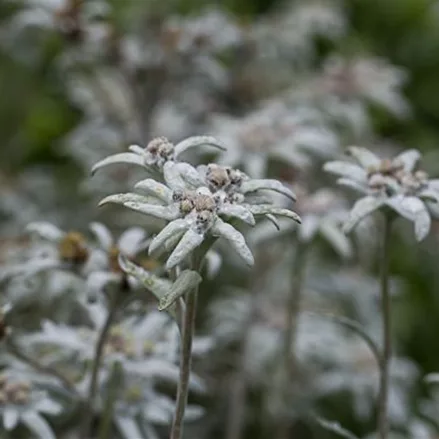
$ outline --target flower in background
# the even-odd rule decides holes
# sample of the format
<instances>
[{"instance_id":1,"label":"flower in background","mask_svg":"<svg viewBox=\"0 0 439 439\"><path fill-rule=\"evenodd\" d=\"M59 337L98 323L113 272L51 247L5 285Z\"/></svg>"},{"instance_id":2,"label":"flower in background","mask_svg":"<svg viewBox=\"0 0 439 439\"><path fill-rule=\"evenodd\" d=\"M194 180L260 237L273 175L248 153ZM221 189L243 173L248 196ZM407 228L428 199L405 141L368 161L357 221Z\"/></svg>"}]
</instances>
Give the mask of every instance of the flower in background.
<instances>
[{"instance_id":1,"label":"flower in background","mask_svg":"<svg viewBox=\"0 0 439 439\"><path fill-rule=\"evenodd\" d=\"M212 122L215 135L223 139L228 146L227 150L218 157L217 163L241 168L247 173L255 178L264 178L267 174L268 163L270 159L278 159L297 169L311 165L311 157L327 159L336 153L338 145L336 136L323 123L316 113L304 108L292 110L282 102L274 100L258 110L240 119L219 115L213 117Z\"/></svg>"},{"instance_id":2,"label":"flower in background","mask_svg":"<svg viewBox=\"0 0 439 439\"><path fill-rule=\"evenodd\" d=\"M425 172L415 169L421 156L418 150L406 150L393 159L382 159L364 147L351 147L348 151L356 163L337 161L325 163L324 170L339 176L338 183L349 187L359 192L363 196L354 205L344 227L346 232L350 232L362 219L377 210L384 209L390 210L414 223L416 237L419 241L425 238L431 227L431 214L428 208L429 203L437 203L439 199L439 180L430 180Z\"/></svg>"},{"instance_id":3,"label":"flower in background","mask_svg":"<svg viewBox=\"0 0 439 439\"><path fill-rule=\"evenodd\" d=\"M25 426L36 437L42 439L55 439L56 437L50 425L43 415L55 415L61 413L63 407L51 398L47 391L40 390L31 382L16 376L16 372L13 370L5 369L0 377L0 416L2 420L2 426L0 430L4 430L7 434L16 428L20 424Z\"/></svg>"}]
</instances>

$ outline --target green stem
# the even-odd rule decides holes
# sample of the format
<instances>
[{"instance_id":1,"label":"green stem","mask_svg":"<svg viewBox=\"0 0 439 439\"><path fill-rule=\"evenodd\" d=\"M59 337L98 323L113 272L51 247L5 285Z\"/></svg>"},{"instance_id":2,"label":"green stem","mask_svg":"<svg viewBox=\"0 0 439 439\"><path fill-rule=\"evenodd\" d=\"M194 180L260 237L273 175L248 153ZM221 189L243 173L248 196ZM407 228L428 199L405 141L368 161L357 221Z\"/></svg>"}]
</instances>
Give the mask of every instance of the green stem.
<instances>
[{"instance_id":1,"label":"green stem","mask_svg":"<svg viewBox=\"0 0 439 439\"><path fill-rule=\"evenodd\" d=\"M299 316L300 312L303 288L303 284L305 277L307 253L308 249L306 243L302 243L297 246L292 275L292 288L286 304L287 309L286 326L283 339L282 356L282 366L279 382L279 399L282 412L280 418L278 439L288 438L289 423L288 402L293 378L293 374L296 370L297 361L296 356L296 346Z\"/></svg>"},{"instance_id":2,"label":"green stem","mask_svg":"<svg viewBox=\"0 0 439 439\"><path fill-rule=\"evenodd\" d=\"M381 439L387 439L389 427L388 422L388 402L389 380L389 367L391 356L391 305L389 287L389 271L390 249L390 240L392 220L389 216L385 216L385 220L382 246L380 283L381 285L381 301L383 325L383 349L380 366L380 382L379 401L378 428Z\"/></svg>"},{"instance_id":3,"label":"green stem","mask_svg":"<svg viewBox=\"0 0 439 439\"><path fill-rule=\"evenodd\" d=\"M183 431L183 421L188 397L189 385L192 357L192 344L194 335L198 289L198 285L196 288L188 293L186 299L186 307L183 320L181 342L180 365L180 371L175 412L170 435L170 439L181 439ZM193 255L192 266L193 270L200 272L201 264L204 254Z\"/></svg>"},{"instance_id":4,"label":"green stem","mask_svg":"<svg viewBox=\"0 0 439 439\"><path fill-rule=\"evenodd\" d=\"M94 405L98 388L100 366L101 366L104 349L109 333L117 312L116 300L114 300L110 305L109 312L101 332L96 346L95 353L92 365L92 371L88 394L86 401L86 408L81 429L81 437L88 438L90 435L91 424L94 411Z\"/></svg>"}]
</instances>

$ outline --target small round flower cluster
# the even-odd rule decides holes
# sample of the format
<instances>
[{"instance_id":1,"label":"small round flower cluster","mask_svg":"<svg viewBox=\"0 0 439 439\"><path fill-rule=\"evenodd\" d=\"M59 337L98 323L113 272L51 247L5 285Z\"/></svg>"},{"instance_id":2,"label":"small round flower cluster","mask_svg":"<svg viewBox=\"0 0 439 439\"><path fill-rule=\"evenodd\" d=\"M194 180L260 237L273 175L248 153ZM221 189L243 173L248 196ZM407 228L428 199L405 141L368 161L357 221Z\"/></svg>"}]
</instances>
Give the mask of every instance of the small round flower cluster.
<instances>
[{"instance_id":1,"label":"small round flower cluster","mask_svg":"<svg viewBox=\"0 0 439 439\"><path fill-rule=\"evenodd\" d=\"M390 194L401 192L407 194L416 194L417 191L428 188L428 176L426 172L421 170L407 169L401 159L397 158L393 160L385 158L380 161L377 165L371 166L367 169L368 177L368 185L372 190L381 191Z\"/></svg>"},{"instance_id":2,"label":"small round flower cluster","mask_svg":"<svg viewBox=\"0 0 439 439\"><path fill-rule=\"evenodd\" d=\"M25 405L30 401L31 385L28 381L11 381L4 375L0 375L0 405L7 405L11 404L18 405Z\"/></svg>"}]
</instances>

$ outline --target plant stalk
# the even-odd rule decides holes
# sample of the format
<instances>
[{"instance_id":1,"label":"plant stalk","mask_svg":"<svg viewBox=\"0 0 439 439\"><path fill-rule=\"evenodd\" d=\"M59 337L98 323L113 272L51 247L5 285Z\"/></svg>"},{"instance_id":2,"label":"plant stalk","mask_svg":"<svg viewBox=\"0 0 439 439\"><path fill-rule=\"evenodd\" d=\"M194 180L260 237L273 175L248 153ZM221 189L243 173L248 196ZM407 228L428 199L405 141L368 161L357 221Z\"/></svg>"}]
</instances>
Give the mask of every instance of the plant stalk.
<instances>
[{"instance_id":1,"label":"plant stalk","mask_svg":"<svg viewBox=\"0 0 439 439\"><path fill-rule=\"evenodd\" d=\"M104 349L110 330L117 312L116 300L113 300L110 306L109 312L101 332L96 346L95 353L92 365L92 373L86 403L86 408L81 429L81 438L85 439L89 438L94 409L94 404L96 397L98 386L99 371L101 366Z\"/></svg>"},{"instance_id":2,"label":"plant stalk","mask_svg":"<svg viewBox=\"0 0 439 439\"><path fill-rule=\"evenodd\" d=\"M191 366L192 358L192 344L194 335L198 289L198 286L188 293L186 299L186 306L183 321L181 340L180 367L179 381L178 386L175 412L170 435L170 439L181 439L183 432L183 421L188 397ZM198 257L194 255L192 263L192 269L200 273L202 257Z\"/></svg>"},{"instance_id":3,"label":"plant stalk","mask_svg":"<svg viewBox=\"0 0 439 439\"><path fill-rule=\"evenodd\" d=\"M378 427L380 439L387 439L389 427L388 422L388 402L389 380L389 368L391 357L391 304L389 288L389 273L390 251L390 240L392 219L386 214L385 220L383 236L381 260L381 274L380 278L381 292L381 301L383 325L383 349L380 366L380 379L379 402Z\"/></svg>"},{"instance_id":4,"label":"plant stalk","mask_svg":"<svg viewBox=\"0 0 439 439\"><path fill-rule=\"evenodd\" d=\"M286 304L287 311L286 320L286 326L283 338L281 371L279 379L279 384L278 391L281 413L278 428L278 439L287 439L290 423L288 411L288 402L293 382L293 375L297 368L296 347L299 316L301 308L302 295L305 276L308 249L306 243L299 243L297 247L292 273L292 288Z\"/></svg>"}]
</instances>

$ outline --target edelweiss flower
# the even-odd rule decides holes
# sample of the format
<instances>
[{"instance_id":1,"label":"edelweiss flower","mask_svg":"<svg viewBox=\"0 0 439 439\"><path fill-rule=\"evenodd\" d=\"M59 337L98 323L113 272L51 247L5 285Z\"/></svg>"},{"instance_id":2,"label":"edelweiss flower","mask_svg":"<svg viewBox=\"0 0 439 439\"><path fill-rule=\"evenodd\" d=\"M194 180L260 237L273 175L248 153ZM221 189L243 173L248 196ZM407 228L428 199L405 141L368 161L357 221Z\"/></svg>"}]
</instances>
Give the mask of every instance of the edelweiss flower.
<instances>
[{"instance_id":1,"label":"edelweiss flower","mask_svg":"<svg viewBox=\"0 0 439 439\"><path fill-rule=\"evenodd\" d=\"M337 183L353 188L365 196L356 202L344 227L346 232L352 230L359 221L376 210L386 207L414 223L416 238L421 241L428 234L431 224L431 217L428 208L428 202L439 202L439 180L430 180L425 172L416 170L416 166L421 156L417 150L408 150L400 154L392 160L380 158L370 151L361 147L350 147L349 152L358 164L340 161L330 162L324 165L325 170L339 176Z\"/></svg>"},{"instance_id":2,"label":"edelweiss flower","mask_svg":"<svg viewBox=\"0 0 439 439\"><path fill-rule=\"evenodd\" d=\"M275 215L286 216L300 223L300 216L287 209L277 208L268 202L256 204L252 202L251 196L264 189L271 189L282 193L294 199L294 194L276 180L252 180L240 171L214 165L202 166L197 169L186 163L176 163L169 161L163 165L163 174L166 185L151 179L146 179L136 184L136 188L145 192L147 196L131 193L111 195L102 200L100 205L110 202L123 205L139 212L166 220L171 222L152 240L149 249L150 253L163 246L173 249L166 266L169 270L180 263L209 236L225 238L245 261L251 266L254 262L253 256L242 234L226 221L231 218L238 219L250 225L255 225L254 215Z\"/></svg>"},{"instance_id":3,"label":"edelweiss flower","mask_svg":"<svg viewBox=\"0 0 439 439\"><path fill-rule=\"evenodd\" d=\"M16 428L18 424L22 424L37 437L43 439L55 439L55 435L52 430L49 424L41 414L57 414L61 412L62 408L59 404L49 398L45 391L40 391L33 386L31 382L14 377L14 371L6 370L0 377L0 413L4 430L10 431Z\"/></svg>"},{"instance_id":4,"label":"edelweiss flower","mask_svg":"<svg viewBox=\"0 0 439 439\"><path fill-rule=\"evenodd\" d=\"M325 159L333 155L337 149L337 140L333 133L316 118L316 114L310 114L309 110L299 111L293 111L281 102L273 101L263 108L246 116L242 119L233 119L222 116L216 116L213 120L213 128L217 133L218 137L225 139L229 147L226 152L219 157L218 163L233 166L242 166L245 171L256 178L265 177L269 158L280 159L294 167L302 167L310 164L310 157L315 156Z\"/></svg>"}]
</instances>

